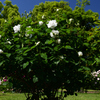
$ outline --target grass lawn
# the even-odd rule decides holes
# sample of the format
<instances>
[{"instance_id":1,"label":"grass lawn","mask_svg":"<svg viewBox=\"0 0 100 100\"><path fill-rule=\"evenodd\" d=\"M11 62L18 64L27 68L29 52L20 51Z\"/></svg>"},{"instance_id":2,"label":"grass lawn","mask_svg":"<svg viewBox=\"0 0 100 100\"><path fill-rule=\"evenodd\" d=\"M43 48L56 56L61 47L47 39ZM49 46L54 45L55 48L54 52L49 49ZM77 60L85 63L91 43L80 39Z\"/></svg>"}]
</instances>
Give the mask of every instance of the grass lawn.
<instances>
[{"instance_id":1,"label":"grass lawn","mask_svg":"<svg viewBox=\"0 0 100 100\"><path fill-rule=\"evenodd\" d=\"M100 93L78 93L78 96L71 95L73 96L70 95L66 98L63 100L100 100ZM25 95L21 93L0 93L0 100L26 100ZM41 99L40 98L40 100L41 100Z\"/></svg>"},{"instance_id":2,"label":"grass lawn","mask_svg":"<svg viewBox=\"0 0 100 100\"><path fill-rule=\"evenodd\" d=\"M63 100L100 100L100 93L78 93L78 96L69 96Z\"/></svg>"},{"instance_id":3,"label":"grass lawn","mask_svg":"<svg viewBox=\"0 0 100 100\"><path fill-rule=\"evenodd\" d=\"M0 93L0 100L26 100L26 98L24 94L18 93Z\"/></svg>"}]
</instances>

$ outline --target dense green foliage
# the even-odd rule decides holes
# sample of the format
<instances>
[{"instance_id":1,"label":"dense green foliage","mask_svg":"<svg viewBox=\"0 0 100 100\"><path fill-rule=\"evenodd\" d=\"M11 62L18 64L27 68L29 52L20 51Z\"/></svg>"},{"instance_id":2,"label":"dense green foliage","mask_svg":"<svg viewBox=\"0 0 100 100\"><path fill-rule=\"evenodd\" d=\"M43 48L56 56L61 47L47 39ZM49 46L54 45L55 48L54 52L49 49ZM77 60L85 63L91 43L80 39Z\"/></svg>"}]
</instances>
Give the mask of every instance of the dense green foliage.
<instances>
[{"instance_id":1,"label":"dense green foliage","mask_svg":"<svg viewBox=\"0 0 100 100\"><path fill-rule=\"evenodd\" d=\"M98 17L99 17L98 13L95 13L90 10L85 12L83 8L77 7L73 10L72 10L67 2L63 1L58 2L54 1L55 2L49 2L41 3L35 6L32 12L30 18L27 14L27 19L24 15L21 19L18 15L16 18L9 19L10 13L9 16L4 18L8 18L3 27L0 31L0 68L0 76L6 76L6 75L10 77L9 82L13 83L14 89L20 90L23 92L32 93L32 98L28 94L27 100L37 100L44 96L44 100L60 100L70 94L73 95L75 91L80 90L80 87L85 87L89 85L90 75L91 71L98 69L100 48L99 44L100 40L99 21ZM57 94L61 88L61 95L57 95ZM18 7L14 6L16 9ZM9 10L12 8L8 8ZM11 1L10 4L11 6ZM63 94L64 91L64 96Z\"/></svg>"},{"instance_id":2,"label":"dense green foliage","mask_svg":"<svg viewBox=\"0 0 100 100\"><path fill-rule=\"evenodd\" d=\"M2 26L7 20L11 19L15 19L16 17L19 18L20 18L20 12L19 14L17 5L12 5L11 1L7 0L5 0L4 4L5 4L4 6L0 0L0 25Z\"/></svg>"}]
</instances>

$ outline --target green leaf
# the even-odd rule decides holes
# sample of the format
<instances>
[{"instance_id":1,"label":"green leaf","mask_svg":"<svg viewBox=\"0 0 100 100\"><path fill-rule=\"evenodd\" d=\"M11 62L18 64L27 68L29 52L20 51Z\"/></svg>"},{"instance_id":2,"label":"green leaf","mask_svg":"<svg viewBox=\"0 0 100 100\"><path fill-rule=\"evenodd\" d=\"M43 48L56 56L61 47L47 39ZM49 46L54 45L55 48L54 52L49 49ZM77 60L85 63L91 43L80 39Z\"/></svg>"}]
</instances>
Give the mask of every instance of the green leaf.
<instances>
[{"instance_id":1,"label":"green leaf","mask_svg":"<svg viewBox=\"0 0 100 100\"><path fill-rule=\"evenodd\" d=\"M70 33L70 29L67 29L66 31L69 35Z\"/></svg>"},{"instance_id":2,"label":"green leaf","mask_svg":"<svg viewBox=\"0 0 100 100\"><path fill-rule=\"evenodd\" d=\"M11 55L11 53L6 54L7 57L9 58Z\"/></svg>"},{"instance_id":3,"label":"green leaf","mask_svg":"<svg viewBox=\"0 0 100 100\"><path fill-rule=\"evenodd\" d=\"M32 71L31 70L30 68L28 72Z\"/></svg>"},{"instance_id":4,"label":"green leaf","mask_svg":"<svg viewBox=\"0 0 100 100\"><path fill-rule=\"evenodd\" d=\"M57 51L58 51L58 46L54 47L54 50Z\"/></svg>"},{"instance_id":5,"label":"green leaf","mask_svg":"<svg viewBox=\"0 0 100 100\"><path fill-rule=\"evenodd\" d=\"M25 53L31 50L37 46L35 45L25 51L23 52Z\"/></svg>"},{"instance_id":6,"label":"green leaf","mask_svg":"<svg viewBox=\"0 0 100 100\"><path fill-rule=\"evenodd\" d=\"M38 76L37 78L34 74L33 79L34 84L35 83L38 82Z\"/></svg>"},{"instance_id":7,"label":"green leaf","mask_svg":"<svg viewBox=\"0 0 100 100\"><path fill-rule=\"evenodd\" d=\"M82 44L88 47L89 45L89 43L84 43Z\"/></svg>"},{"instance_id":8,"label":"green leaf","mask_svg":"<svg viewBox=\"0 0 100 100\"><path fill-rule=\"evenodd\" d=\"M5 82L1 85L8 85L9 84L8 80L7 82Z\"/></svg>"},{"instance_id":9,"label":"green leaf","mask_svg":"<svg viewBox=\"0 0 100 100\"><path fill-rule=\"evenodd\" d=\"M46 40L45 44L52 44L53 40Z\"/></svg>"},{"instance_id":10,"label":"green leaf","mask_svg":"<svg viewBox=\"0 0 100 100\"><path fill-rule=\"evenodd\" d=\"M4 62L6 61L2 61L1 63L0 61L0 67Z\"/></svg>"},{"instance_id":11,"label":"green leaf","mask_svg":"<svg viewBox=\"0 0 100 100\"><path fill-rule=\"evenodd\" d=\"M22 56L18 56L14 58L18 61L23 61L24 58Z\"/></svg>"},{"instance_id":12,"label":"green leaf","mask_svg":"<svg viewBox=\"0 0 100 100\"><path fill-rule=\"evenodd\" d=\"M16 45L17 48L20 48L20 45Z\"/></svg>"},{"instance_id":13,"label":"green leaf","mask_svg":"<svg viewBox=\"0 0 100 100\"><path fill-rule=\"evenodd\" d=\"M90 68L88 67L84 67L82 68L86 71L90 71Z\"/></svg>"},{"instance_id":14,"label":"green leaf","mask_svg":"<svg viewBox=\"0 0 100 100\"><path fill-rule=\"evenodd\" d=\"M90 71L90 68L89 67L81 66L82 67L77 70L80 71L85 71L83 70L87 71Z\"/></svg>"},{"instance_id":15,"label":"green leaf","mask_svg":"<svg viewBox=\"0 0 100 100\"><path fill-rule=\"evenodd\" d=\"M80 58L81 60L85 62L86 60L84 58Z\"/></svg>"},{"instance_id":16,"label":"green leaf","mask_svg":"<svg viewBox=\"0 0 100 100\"><path fill-rule=\"evenodd\" d=\"M95 58L96 62L99 63L100 63L100 59L99 58Z\"/></svg>"},{"instance_id":17,"label":"green leaf","mask_svg":"<svg viewBox=\"0 0 100 100\"><path fill-rule=\"evenodd\" d=\"M37 34L41 36L45 34L41 32L39 32L39 33Z\"/></svg>"},{"instance_id":18,"label":"green leaf","mask_svg":"<svg viewBox=\"0 0 100 100\"><path fill-rule=\"evenodd\" d=\"M97 40L97 42L100 42L100 40Z\"/></svg>"},{"instance_id":19,"label":"green leaf","mask_svg":"<svg viewBox=\"0 0 100 100\"><path fill-rule=\"evenodd\" d=\"M51 29L47 28L46 31L48 33L52 32L51 31Z\"/></svg>"},{"instance_id":20,"label":"green leaf","mask_svg":"<svg viewBox=\"0 0 100 100\"><path fill-rule=\"evenodd\" d=\"M66 45L65 48L68 49L73 49L70 45Z\"/></svg>"},{"instance_id":21,"label":"green leaf","mask_svg":"<svg viewBox=\"0 0 100 100\"><path fill-rule=\"evenodd\" d=\"M46 60L47 60L47 55L48 54L44 53L39 54L42 55L40 56Z\"/></svg>"},{"instance_id":22,"label":"green leaf","mask_svg":"<svg viewBox=\"0 0 100 100\"><path fill-rule=\"evenodd\" d=\"M27 67L29 64L28 60L27 62L23 64L23 69Z\"/></svg>"},{"instance_id":23,"label":"green leaf","mask_svg":"<svg viewBox=\"0 0 100 100\"><path fill-rule=\"evenodd\" d=\"M15 43L17 41L19 41L19 38L14 38Z\"/></svg>"}]
</instances>

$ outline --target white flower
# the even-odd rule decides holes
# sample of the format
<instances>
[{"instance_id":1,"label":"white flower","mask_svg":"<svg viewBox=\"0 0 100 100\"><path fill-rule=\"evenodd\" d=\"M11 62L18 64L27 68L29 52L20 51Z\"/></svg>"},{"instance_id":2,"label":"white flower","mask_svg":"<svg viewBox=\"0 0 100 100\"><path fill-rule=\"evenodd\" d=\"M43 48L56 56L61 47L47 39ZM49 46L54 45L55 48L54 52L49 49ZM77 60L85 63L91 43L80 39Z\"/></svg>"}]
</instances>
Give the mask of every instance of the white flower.
<instances>
[{"instance_id":1,"label":"white flower","mask_svg":"<svg viewBox=\"0 0 100 100\"><path fill-rule=\"evenodd\" d=\"M6 42L9 44L11 44L11 42L9 41Z\"/></svg>"},{"instance_id":2,"label":"white flower","mask_svg":"<svg viewBox=\"0 0 100 100\"><path fill-rule=\"evenodd\" d=\"M43 14L42 19L44 19L44 15Z\"/></svg>"},{"instance_id":3,"label":"white flower","mask_svg":"<svg viewBox=\"0 0 100 100\"><path fill-rule=\"evenodd\" d=\"M2 51L4 50L0 49L0 54L4 52Z\"/></svg>"},{"instance_id":4,"label":"white flower","mask_svg":"<svg viewBox=\"0 0 100 100\"><path fill-rule=\"evenodd\" d=\"M69 21L72 22L73 18L70 18Z\"/></svg>"},{"instance_id":5,"label":"white flower","mask_svg":"<svg viewBox=\"0 0 100 100\"><path fill-rule=\"evenodd\" d=\"M50 36L53 38L56 36L54 35L59 35L59 31L57 30L53 30L50 32Z\"/></svg>"},{"instance_id":6,"label":"white flower","mask_svg":"<svg viewBox=\"0 0 100 100\"><path fill-rule=\"evenodd\" d=\"M53 33L51 32L50 31L50 35L53 39L55 37Z\"/></svg>"},{"instance_id":7,"label":"white flower","mask_svg":"<svg viewBox=\"0 0 100 100\"><path fill-rule=\"evenodd\" d=\"M74 25L78 26L81 24L77 23Z\"/></svg>"},{"instance_id":8,"label":"white flower","mask_svg":"<svg viewBox=\"0 0 100 100\"><path fill-rule=\"evenodd\" d=\"M93 76L97 75L97 72L95 71L91 73Z\"/></svg>"},{"instance_id":9,"label":"white flower","mask_svg":"<svg viewBox=\"0 0 100 100\"><path fill-rule=\"evenodd\" d=\"M28 37L29 37L29 34L26 33L25 36Z\"/></svg>"},{"instance_id":10,"label":"white flower","mask_svg":"<svg viewBox=\"0 0 100 100\"><path fill-rule=\"evenodd\" d=\"M59 11L59 9L56 9L56 11Z\"/></svg>"},{"instance_id":11,"label":"white flower","mask_svg":"<svg viewBox=\"0 0 100 100\"><path fill-rule=\"evenodd\" d=\"M44 23L41 21L39 21L39 25L42 25Z\"/></svg>"},{"instance_id":12,"label":"white flower","mask_svg":"<svg viewBox=\"0 0 100 100\"><path fill-rule=\"evenodd\" d=\"M79 58L81 56L83 56L83 54L80 50L78 53Z\"/></svg>"},{"instance_id":13,"label":"white flower","mask_svg":"<svg viewBox=\"0 0 100 100\"><path fill-rule=\"evenodd\" d=\"M61 43L61 39L57 39L57 43L60 44Z\"/></svg>"},{"instance_id":14,"label":"white flower","mask_svg":"<svg viewBox=\"0 0 100 100\"><path fill-rule=\"evenodd\" d=\"M31 30L31 26L27 26L26 28L26 32L30 31Z\"/></svg>"},{"instance_id":15,"label":"white flower","mask_svg":"<svg viewBox=\"0 0 100 100\"><path fill-rule=\"evenodd\" d=\"M59 35L59 31L57 30L52 30L52 33L54 33L54 35Z\"/></svg>"},{"instance_id":16,"label":"white flower","mask_svg":"<svg viewBox=\"0 0 100 100\"><path fill-rule=\"evenodd\" d=\"M0 37L1 39L1 34Z\"/></svg>"},{"instance_id":17,"label":"white flower","mask_svg":"<svg viewBox=\"0 0 100 100\"><path fill-rule=\"evenodd\" d=\"M54 64L58 65L60 61L56 61L58 62L54 62Z\"/></svg>"},{"instance_id":18,"label":"white flower","mask_svg":"<svg viewBox=\"0 0 100 100\"><path fill-rule=\"evenodd\" d=\"M100 74L100 70L99 71L98 69L97 74Z\"/></svg>"},{"instance_id":19,"label":"white flower","mask_svg":"<svg viewBox=\"0 0 100 100\"><path fill-rule=\"evenodd\" d=\"M7 20L4 21L7 22Z\"/></svg>"},{"instance_id":20,"label":"white flower","mask_svg":"<svg viewBox=\"0 0 100 100\"><path fill-rule=\"evenodd\" d=\"M56 20L52 20L48 21L50 23L47 24L48 28L54 29L57 25L57 24Z\"/></svg>"},{"instance_id":21,"label":"white flower","mask_svg":"<svg viewBox=\"0 0 100 100\"><path fill-rule=\"evenodd\" d=\"M35 43L37 45L35 46L39 45L40 41L39 41Z\"/></svg>"},{"instance_id":22,"label":"white flower","mask_svg":"<svg viewBox=\"0 0 100 100\"><path fill-rule=\"evenodd\" d=\"M70 25L73 20L73 18L71 18L69 19L69 23Z\"/></svg>"},{"instance_id":23,"label":"white flower","mask_svg":"<svg viewBox=\"0 0 100 100\"><path fill-rule=\"evenodd\" d=\"M100 78L97 78L97 80L100 80Z\"/></svg>"},{"instance_id":24,"label":"white flower","mask_svg":"<svg viewBox=\"0 0 100 100\"><path fill-rule=\"evenodd\" d=\"M64 59L64 57L62 56L59 57L62 59Z\"/></svg>"},{"instance_id":25,"label":"white flower","mask_svg":"<svg viewBox=\"0 0 100 100\"><path fill-rule=\"evenodd\" d=\"M19 24L17 25L16 25L13 27L14 33L20 32L20 26L22 25Z\"/></svg>"},{"instance_id":26,"label":"white flower","mask_svg":"<svg viewBox=\"0 0 100 100\"><path fill-rule=\"evenodd\" d=\"M26 28L31 28L31 26L29 26Z\"/></svg>"}]
</instances>

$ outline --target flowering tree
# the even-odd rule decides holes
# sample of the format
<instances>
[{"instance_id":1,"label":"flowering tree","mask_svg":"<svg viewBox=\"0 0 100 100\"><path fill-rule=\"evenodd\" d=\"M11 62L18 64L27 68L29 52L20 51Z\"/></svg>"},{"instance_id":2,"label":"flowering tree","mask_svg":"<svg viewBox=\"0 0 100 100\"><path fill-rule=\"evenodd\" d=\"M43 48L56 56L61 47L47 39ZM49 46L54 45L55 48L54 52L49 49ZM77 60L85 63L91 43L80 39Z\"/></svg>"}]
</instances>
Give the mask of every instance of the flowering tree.
<instances>
[{"instance_id":1,"label":"flowering tree","mask_svg":"<svg viewBox=\"0 0 100 100\"><path fill-rule=\"evenodd\" d=\"M97 52L98 41L96 45L94 45L97 39L96 37L99 32L97 27L96 29L95 27L96 31L92 29L93 25L96 26L99 20L98 19L98 14L91 11L90 10L86 12L82 9L78 7L77 7L72 11L67 2L61 1L59 2L48 2L42 3L37 6L33 9L32 16L27 18L23 16L20 20L12 19L11 21L10 19L4 24L4 28L1 30L0 43L0 60L1 58L0 65L0 73L2 76L6 76L6 75L10 77L9 82L13 83L14 90L15 89L20 89L23 93L28 93L27 98L27 100L39 100L39 98L42 98L42 100L54 100L63 99L69 94L73 95L75 91L79 90L86 82L84 82L84 81L89 73L95 68L91 67L96 64L95 59L99 55L94 53ZM61 90L60 95L58 94L59 90L60 88ZM31 92L32 96L29 95ZM96 16L95 18L93 17ZM98 37L99 39L99 34Z\"/></svg>"}]
</instances>

